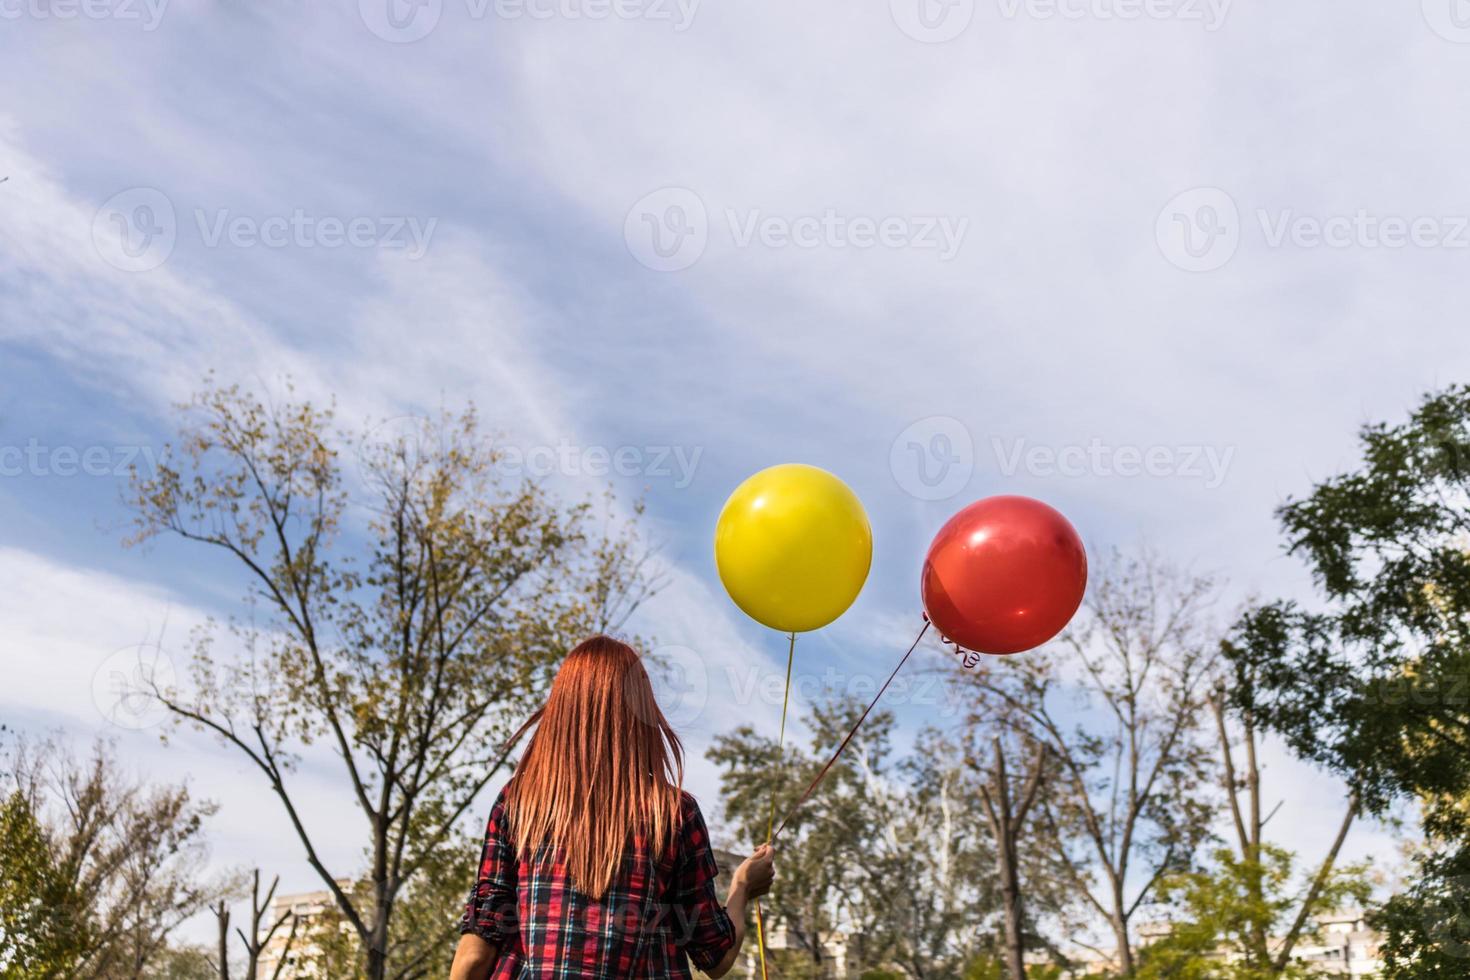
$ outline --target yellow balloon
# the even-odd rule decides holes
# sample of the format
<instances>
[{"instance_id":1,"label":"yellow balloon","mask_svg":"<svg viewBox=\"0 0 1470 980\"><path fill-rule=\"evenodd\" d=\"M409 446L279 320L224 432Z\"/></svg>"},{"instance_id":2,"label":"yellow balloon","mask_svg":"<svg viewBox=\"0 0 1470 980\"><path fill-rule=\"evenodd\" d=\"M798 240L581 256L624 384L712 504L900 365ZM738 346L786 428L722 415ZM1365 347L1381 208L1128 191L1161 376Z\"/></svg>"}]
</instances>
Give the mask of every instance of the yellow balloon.
<instances>
[{"instance_id":1,"label":"yellow balloon","mask_svg":"<svg viewBox=\"0 0 1470 980\"><path fill-rule=\"evenodd\" d=\"M721 581L736 604L747 614L764 625L783 632L802 632L818 629L839 617L860 593L871 565L872 537L869 521L857 496L840 479L825 470L805 464L781 464L758 472L739 485L727 500L718 519L715 540L715 558Z\"/></svg>"}]
</instances>

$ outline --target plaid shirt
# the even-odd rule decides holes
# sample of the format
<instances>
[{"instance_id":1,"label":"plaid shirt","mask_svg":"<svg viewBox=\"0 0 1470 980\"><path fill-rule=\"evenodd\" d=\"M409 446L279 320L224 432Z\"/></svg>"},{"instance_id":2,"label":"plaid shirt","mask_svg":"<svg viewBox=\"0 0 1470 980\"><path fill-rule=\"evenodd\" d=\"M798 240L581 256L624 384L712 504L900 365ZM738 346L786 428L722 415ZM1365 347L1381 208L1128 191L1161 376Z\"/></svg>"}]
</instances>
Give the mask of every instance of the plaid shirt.
<instances>
[{"instance_id":1,"label":"plaid shirt","mask_svg":"<svg viewBox=\"0 0 1470 980\"><path fill-rule=\"evenodd\" d=\"M652 856L641 836L635 837L607 894L597 902L572 888L562 852L546 849L522 863L509 833L503 790L490 812L478 876L461 920L461 933L476 933L500 951L491 980L522 978L691 978L688 961L706 972L718 963L735 943L735 927L716 897L715 880L718 871L701 811L692 795L681 793L680 822L667 854Z\"/></svg>"}]
</instances>

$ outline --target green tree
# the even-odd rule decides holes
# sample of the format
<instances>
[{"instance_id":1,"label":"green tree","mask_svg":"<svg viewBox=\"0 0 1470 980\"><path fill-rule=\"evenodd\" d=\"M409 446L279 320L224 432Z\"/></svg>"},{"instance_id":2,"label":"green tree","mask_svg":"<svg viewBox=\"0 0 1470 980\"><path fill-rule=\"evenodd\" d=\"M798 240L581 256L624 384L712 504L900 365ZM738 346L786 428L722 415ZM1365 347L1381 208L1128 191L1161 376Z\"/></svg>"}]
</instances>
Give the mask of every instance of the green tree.
<instances>
[{"instance_id":1,"label":"green tree","mask_svg":"<svg viewBox=\"0 0 1470 980\"><path fill-rule=\"evenodd\" d=\"M1271 980L1309 976L1309 970L1290 961L1289 948L1271 940L1294 927L1298 934L1315 935L1310 916L1300 925L1296 920L1303 901L1294 876L1294 858L1290 851L1262 842L1246 860L1227 847L1216 850L1212 868L1173 875L1160 882L1160 899L1175 905L1177 918L1167 936L1144 948L1138 975L1145 980ZM1317 912L1336 908L1347 902L1365 904L1371 889L1364 864L1330 869L1326 876L1307 885L1313 897L1305 906Z\"/></svg>"},{"instance_id":2,"label":"green tree","mask_svg":"<svg viewBox=\"0 0 1470 980\"><path fill-rule=\"evenodd\" d=\"M846 966L851 972L894 973L917 978L959 977L978 949L992 940L987 920L1000 909L991 855L982 826L976 784L969 774L960 747L936 730L922 731L913 751L897 759L891 753L892 714L879 710L872 714L811 799L791 819L778 843L779 882L765 901L768 925L785 930L800 952L779 957L783 975L818 976L826 967L826 948L841 933L846 941ZM744 726L717 739L708 756L722 768L722 797L727 818L751 844L764 841L773 792L779 822L862 713L864 704L842 700L818 705L812 711L810 754L790 745L778 760L775 742Z\"/></svg>"},{"instance_id":3,"label":"green tree","mask_svg":"<svg viewBox=\"0 0 1470 980\"><path fill-rule=\"evenodd\" d=\"M331 409L288 397L269 404L239 389L209 386L182 408L181 439L152 474L134 474L130 493L139 541L170 537L232 559L249 583L245 615L229 625L244 652L219 652L220 629L198 635L191 666L180 685L150 690L181 724L212 733L248 762L271 791L357 944L358 968L370 980L417 975L427 954L395 926L395 913L438 863L480 794L511 761L507 737L542 699L554 666L575 641L621 624L655 585L630 521L602 518L590 502L566 504L535 483L503 479L499 452L482 433L474 409L400 425L391 439L372 433L338 436ZM345 831L339 823L312 826L300 806L292 774L304 753L320 744L329 748L358 813L367 869L329 868L319 845ZM356 460L343 461L345 444L357 444Z\"/></svg>"},{"instance_id":4,"label":"green tree","mask_svg":"<svg viewBox=\"0 0 1470 980\"><path fill-rule=\"evenodd\" d=\"M90 940L80 897L73 892L55 862L47 833L41 825L30 800L18 790L11 793L0 808L0 977L8 978L69 976Z\"/></svg>"},{"instance_id":5,"label":"green tree","mask_svg":"<svg viewBox=\"0 0 1470 980\"><path fill-rule=\"evenodd\" d=\"M224 892L232 883L207 876L203 823L215 807L194 801L185 786L150 786L123 775L108 744L98 742L89 758L80 761L56 743L20 744L6 774L12 787L0 809L0 977L37 978L93 977L102 980L132 980L153 975L171 955L167 940L177 927Z\"/></svg>"},{"instance_id":6,"label":"green tree","mask_svg":"<svg viewBox=\"0 0 1470 980\"><path fill-rule=\"evenodd\" d=\"M1265 825L1281 804L1267 814L1259 755L1259 731L1253 712L1248 707L1240 710L1235 723L1228 705L1227 682L1223 676L1209 700L1217 732L1226 808L1235 832L1235 852L1223 851L1230 859L1217 859L1224 882L1239 884L1243 891L1235 907L1245 931L1231 935L1230 948L1257 976L1285 975L1298 942L1311 933L1312 918L1351 897L1360 906L1367 901L1367 885L1360 868L1338 869L1337 859L1358 812L1357 798L1350 796L1337 830L1318 866L1300 888L1288 894L1285 888L1295 856L1279 849L1273 850L1264 838ZM1250 673L1238 673L1234 681L1238 686L1255 683Z\"/></svg>"},{"instance_id":7,"label":"green tree","mask_svg":"<svg viewBox=\"0 0 1470 980\"><path fill-rule=\"evenodd\" d=\"M963 980L1008 980L1009 968L1002 960L990 955L984 955L971 961L961 976ZM1026 968L1024 975L1025 980L1063 980L1065 967L1059 964L1050 964L1044 965L1032 964ZM1086 977L1077 976L1074 980L1092 980L1093 974Z\"/></svg>"},{"instance_id":8,"label":"green tree","mask_svg":"<svg viewBox=\"0 0 1470 980\"><path fill-rule=\"evenodd\" d=\"M1379 947L1387 977L1420 980L1462 980L1470 971L1470 848L1454 843L1429 849L1419 857L1417 873L1404 891L1394 896L1372 917L1373 924L1387 935Z\"/></svg>"},{"instance_id":9,"label":"green tree","mask_svg":"<svg viewBox=\"0 0 1470 980\"><path fill-rule=\"evenodd\" d=\"M864 784L847 756L836 765L812 800L793 815L780 837L780 883L762 900L766 930L783 930L794 949L779 960L783 976L817 976L825 968L828 945L838 936L844 916L855 913L866 921L881 921L881 917L865 914L864 897L855 887L855 878L876 832ZM822 765L821 749L836 744L861 712L862 705L846 704L814 709L811 755L790 744L778 752L777 740L757 733L748 724L716 738L707 755L720 769L725 822L739 829L737 846L756 846L766 840L774 796L778 823ZM859 740L873 746L881 761L892 717L881 713L873 715L849 751L857 750ZM866 935L869 948L886 944L887 929L884 936Z\"/></svg>"},{"instance_id":10,"label":"green tree","mask_svg":"<svg viewBox=\"0 0 1470 980\"><path fill-rule=\"evenodd\" d=\"M177 948L171 947L162 953L157 964L148 975L148 980L221 980L216 964L209 951L201 948L186 946Z\"/></svg>"},{"instance_id":11,"label":"green tree","mask_svg":"<svg viewBox=\"0 0 1470 980\"><path fill-rule=\"evenodd\" d=\"M1263 726L1282 735L1296 753L1339 773L1368 812L1381 814L1397 799L1418 799L1431 844L1421 861L1419 883L1393 899L1379 924L1388 931L1385 956L1388 978L1463 976L1470 963L1466 948L1443 930L1444 898L1464 889L1455 880L1470 861L1464 850L1470 837L1470 694L1465 679L1470 676L1470 387L1457 386L1426 396L1402 425L1371 424L1361 429L1362 466L1317 484L1306 497L1289 499L1277 512L1289 552L1306 561L1322 599L1315 610L1286 599L1259 605L1244 615L1225 650L1236 672L1252 679L1231 691L1236 707L1251 711Z\"/></svg>"}]
</instances>

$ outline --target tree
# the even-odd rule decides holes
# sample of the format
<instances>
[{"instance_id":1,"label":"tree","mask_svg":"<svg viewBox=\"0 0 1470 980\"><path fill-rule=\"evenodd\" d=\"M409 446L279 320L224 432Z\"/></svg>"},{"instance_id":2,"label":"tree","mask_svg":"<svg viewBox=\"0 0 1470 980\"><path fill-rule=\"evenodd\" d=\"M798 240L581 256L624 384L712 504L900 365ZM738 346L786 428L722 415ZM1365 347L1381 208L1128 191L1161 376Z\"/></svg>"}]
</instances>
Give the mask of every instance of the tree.
<instances>
[{"instance_id":1,"label":"tree","mask_svg":"<svg viewBox=\"0 0 1470 980\"><path fill-rule=\"evenodd\" d=\"M397 439L361 438L356 481L334 442L333 410L293 399L270 405L236 387L207 387L182 409L181 437L152 474L133 474L130 492L138 542L169 536L233 559L248 583L248 617L230 621L244 653L218 653L219 629L198 635L185 682L151 691L180 723L213 734L248 760L271 792L359 945L359 969L371 980L410 975L420 967L393 928L399 901L433 863L474 802L511 759L506 737L538 703L563 652L590 633L617 627L657 585L631 521L599 520L591 503L563 504L539 484L501 480L498 450L482 438L474 409L416 421ZM320 743L330 749L358 812L367 853L366 890L343 886L358 875L327 867L318 845L324 834L340 835L344 828L311 826L294 791L292 772L304 754Z\"/></svg>"},{"instance_id":2,"label":"tree","mask_svg":"<svg viewBox=\"0 0 1470 980\"><path fill-rule=\"evenodd\" d=\"M784 976L820 976L829 944L841 933L848 939L847 968L854 973L900 970L909 977L957 976L984 938L983 919L996 902L985 870L989 864L958 749L934 731L923 732L914 751L899 760L891 759L892 714L875 710L809 801L789 819L779 841L780 882L765 900L768 928L783 928L802 954L779 962ZM726 818L750 844L764 842L773 792L779 822L859 717L865 705L846 700L815 705L810 721L812 753L790 746L779 756L774 741L745 726L716 739L708 757L722 768L721 783Z\"/></svg>"},{"instance_id":3,"label":"tree","mask_svg":"<svg viewBox=\"0 0 1470 980\"><path fill-rule=\"evenodd\" d=\"M161 955L159 963L149 971L149 980L220 980L216 965L209 950L189 946L171 947Z\"/></svg>"},{"instance_id":4,"label":"tree","mask_svg":"<svg viewBox=\"0 0 1470 980\"><path fill-rule=\"evenodd\" d=\"M1040 800L1044 833L1067 885L1107 924L1116 944L1110 954L1124 977L1136 969L1131 921L1140 908L1155 900L1154 888L1165 875L1185 869L1199 844L1207 838L1213 813L1204 790L1210 769L1203 733L1204 704L1218 643L1208 617L1219 587L1209 578L1190 575L1149 553L1131 559L1115 552L1095 567L1084 608L1058 642L1023 656L982 659L971 674L977 711L991 713L1046 748L1060 770L1050 792Z\"/></svg>"},{"instance_id":5,"label":"tree","mask_svg":"<svg viewBox=\"0 0 1470 980\"><path fill-rule=\"evenodd\" d=\"M251 912L248 929L237 927L236 934L245 950L245 967L243 975L246 980L259 980L260 961L263 953L276 935L284 928L288 929L273 974L263 980L278 980L296 940L300 922L289 909L272 920L268 919L272 899L279 884L279 877L274 878L264 897L260 896L260 872L256 868L251 875L250 906ZM231 976L229 952L231 915L227 901L222 898L214 908L218 929L218 943L216 973L218 980L230 980Z\"/></svg>"},{"instance_id":6,"label":"tree","mask_svg":"<svg viewBox=\"0 0 1470 980\"><path fill-rule=\"evenodd\" d=\"M1299 937L1315 934L1311 917L1347 902L1365 904L1372 888L1363 865L1334 868L1330 865L1309 879L1306 900L1295 886L1293 854L1271 843L1261 843L1251 858L1242 858L1227 847L1218 849L1213 856L1215 867L1167 876L1159 885L1161 899L1175 903L1180 916L1168 935L1144 949L1138 976L1151 980L1272 980L1309 976L1311 971L1292 962L1290 953ZM1287 942L1278 944L1271 940L1286 931Z\"/></svg>"},{"instance_id":7,"label":"tree","mask_svg":"<svg viewBox=\"0 0 1470 980\"><path fill-rule=\"evenodd\" d=\"M1458 843L1427 848L1418 858L1416 873L1403 892L1392 896L1371 918L1372 924L1386 935L1379 947L1386 977L1419 980L1462 980L1470 970L1470 849Z\"/></svg>"},{"instance_id":8,"label":"tree","mask_svg":"<svg viewBox=\"0 0 1470 980\"><path fill-rule=\"evenodd\" d=\"M40 824L31 801L19 791L12 791L0 809L0 978L68 976L86 943L81 898L72 893L53 857L46 831Z\"/></svg>"},{"instance_id":9,"label":"tree","mask_svg":"<svg viewBox=\"0 0 1470 980\"><path fill-rule=\"evenodd\" d=\"M858 897L851 889L856 856L867 852L865 845L874 829L862 795L837 792L842 783L850 790L862 788L847 759L837 764L814 798L792 816L781 836L781 884L763 899L766 930L783 929L800 954L782 965L782 975L820 975L830 942L840 933L844 905ZM849 727L862 707L848 705L838 711L818 707L813 722L815 751L811 756L790 745L780 751L776 739L758 734L749 724L716 738L706 756L720 768L725 822L736 827L740 845L756 846L766 840L773 802L778 823L822 764L815 752L841 738L832 736L846 720ZM881 739L892 722L888 715L874 715L867 735Z\"/></svg>"},{"instance_id":10,"label":"tree","mask_svg":"<svg viewBox=\"0 0 1470 980\"><path fill-rule=\"evenodd\" d=\"M466 834L462 840L457 836L444 841L426 861L422 872L404 888L396 903L389 942L396 951L391 974L399 980L414 980L446 973L458 935L458 926L464 898L473 884L475 868L465 862L465 855L476 853L484 841L476 834ZM359 955L350 925L335 906L309 918L302 924L297 937L296 961L323 977L352 976ZM372 881L363 875L345 887L349 893L367 902L372 894Z\"/></svg>"},{"instance_id":11,"label":"tree","mask_svg":"<svg viewBox=\"0 0 1470 980\"><path fill-rule=\"evenodd\" d=\"M1305 560L1322 600L1314 610L1287 599L1260 604L1243 615L1225 651L1237 670L1250 671L1256 683L1232 693L1238 707L1251 709L1262 726L1283 736L1295 752L1330 769L1346 780L1365 811L1380 815L1397 799L1418 799L1432 846L1423 854L1420 883L1393 899L1379 924L1389 932L1385 947L1389 978L1460 975L1467 959L1437 926L1441 899L1458 889L1452 878L1470 865L1464 850L1470 832L1470 701L1465 682L1470 670L1470 387L1456 386L1426 396L1402 425L1370 424L1359 432L1364 462L1358 469L1320 482L1305 497L1290 499L1276 511L1289 553ZM1435 972L1447 957L1459 965L1449 973Z\"/></svg>"},{"instance_id":12,"label":"tree","mask_svg":"<svg viewBox=\"0 0 1470 980\"><path fill-rule=\"evenodd\" d=\"M1030 745L1031 760L1017 786L1008 774L1006 756L1001 737L992 737L993 763L980 786L980 795L996 853L996 868L1004 911L1004 960L1011 980L1026 980L1025 951L1025 915L1021 882L1021 842L1030 814L1047 773L1048 749L1044 741Z\"/></svg>"},{"instance_id":13,"label":"tree","mask_svg":"<svg viewBox=\"0 0 1470 980\"><path fill-rule=\"evenodd\" d=\"M84 762L54 743L18 745L8 775L12 787L0 812L0 976L35 978L91 977L136 979L150 974L172 955L166 944L173 930L228 888L228 882L210 880L203 871L208 854L202 837L203 821L215 810L211 804L194 802L185 786L151 787L123 776L108 744L99 742Z\"/></svg>"},{"instance_id":14,"label":"tree","mask_svg":"<svg viewBox=\"0 0 1470 980\"><path fill-rule=\"evenodd\" d=\"M1217 934L1228 934L1234 950L1240 955L1244 977L1285 976L1294 950L1318 913L1338 907L1346 897L1364 905L1369 889L1360 866L1339 870L1335 863L1359 809L1356 797L1350 797L1337 831L1318 866L1298 895L1287 891L1295 856L1262 840L1265 826L1276 811L1264 814L1257 727L1252 709L1242 708L1238 734L1231 734L1226 689L1223 683L1209 699L1219 741L1222 780L1239 850L1217 852L1219 881L1185 877L1185 885L1176 882L1172 892L1185 894L1189 904ZM1255 683L1249 672L1237 675L1236 689ZM1239 741L1243 749L1243 772L1237 766L1233 743Z\"/></svg>"},{"instance_id":15,"label":"tree","mask_svg":"<svg viewBox=\"0 0 1470 980\"><path fill-rule=\"evenodd\" d=\"M1045 949L1059 969L1070 965L1067 954L1049 934L1076 934L1084 931L1077 915L1079 907L1069 876L1071 870L1056 859L1061 843L1050 838L1053 823L1037 818L1041 802L1055 795L1061 769L1047 742L1034 737L1032 715L1019 709L1019 702L997 697L973 699L958 731L964 766L969 776L963 800L981 816L982 849L991 855L991 869L999 894L1000 925L995 929L997 958L988 954L972 966L975 971L995 970L996 976L1027 977L1039 975L1038 964L1025 965L1029 951ZM952 678L957 667L948 661L939 670Z\"/></svg>"},{"instance_id":16,"label":"tree","mask_svg":"<svg viewBox=\"0 0 1470 980\"><path fill-rule=\"evenodd\" d=\"M913 749L886 774L874 762L866 744L857 749L852 763L864 782L879 832L860 868L866 906L882 924L857 924L858 933L885 937L863 960L873 964L889 958L913 977L951 977L959 974L978 949L991 946L987 924L1000 903L997 884L987 872L996 862L985 836L976 786L960 745L946 734L928 728L920 732Z\"/></svg>"}]
</instances>

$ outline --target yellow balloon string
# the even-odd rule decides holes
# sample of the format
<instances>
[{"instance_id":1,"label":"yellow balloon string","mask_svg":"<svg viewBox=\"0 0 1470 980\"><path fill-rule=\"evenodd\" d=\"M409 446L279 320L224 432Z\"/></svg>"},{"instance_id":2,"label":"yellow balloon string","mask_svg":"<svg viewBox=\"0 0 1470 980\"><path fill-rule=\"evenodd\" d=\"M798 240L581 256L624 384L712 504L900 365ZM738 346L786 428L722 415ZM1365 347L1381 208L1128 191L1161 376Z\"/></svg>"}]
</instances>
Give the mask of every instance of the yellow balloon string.
<instances>
[{"instance_id":1,"label":"yellow balloon string","mask_svg":"<svg viewBox=\"0 0 1470 980\"><path fill-rule=\"evenodd\" d=\"M796 635L794 631L789 634L788 660L778 741L778 769L784 761L784 734L789 704L789 697ZM758 944L761 968L762 980L768 980L763 915L760 899L756 897L755 901ZM772 843L777 791L773 788L768 821L768 831L767 844Z\"/></svg>"},{"instance_id":2,"label":"yellow balloon string","mask_svg":"<svg viewBox=\"0 0 1470 980\"><path fill-rule=\"evenodd\" d=\"M763 924L762 912L760 900L758 898L754 901L757 915L757 932L761 971L762 980L768 980L767 966L765 954L765 950Z\"/></svg>"},{"instance_id":3,"label":"yellow balloon string","mask_svg":"<svg viewBox=\"0 0 1470 980\"><path fill-rule=\"evenodd\" d=\"M784 763L784 734L789 704L789 697L794 656L795 632L789 634L790 639L783 697L783 702L778 741L778 765ZM771 843L774 824L776 801L776 793L773 789L768 824L768 837L767 844Z\"/></svg>"}]
</instances>

